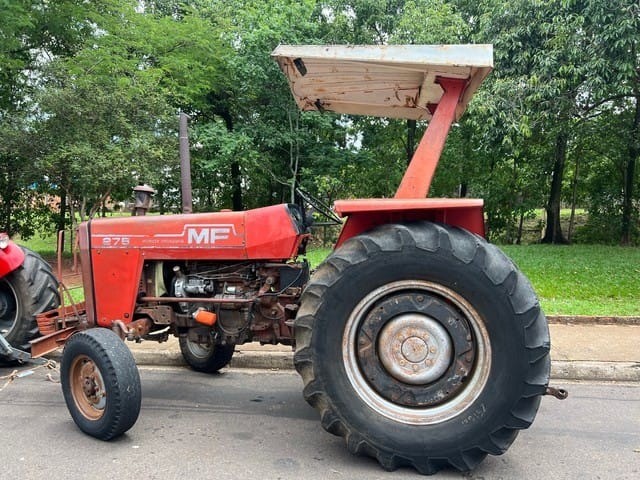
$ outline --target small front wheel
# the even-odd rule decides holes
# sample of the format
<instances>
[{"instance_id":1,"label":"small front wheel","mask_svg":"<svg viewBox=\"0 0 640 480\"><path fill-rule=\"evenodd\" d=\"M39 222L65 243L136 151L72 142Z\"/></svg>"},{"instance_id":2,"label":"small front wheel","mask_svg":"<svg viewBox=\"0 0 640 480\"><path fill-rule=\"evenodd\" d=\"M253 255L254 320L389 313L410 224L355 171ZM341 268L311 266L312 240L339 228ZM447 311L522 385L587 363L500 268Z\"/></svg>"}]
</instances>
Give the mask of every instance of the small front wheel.
<instances>
[{"instance_id":1,"label":"small front wheel","mask_svg":"<svg viewBox=\"0 0 640 480\"><path fill-rule=\"evenodd\" d=\"M139 414L141 402L141 387L139 374L133 357L130 351L118 336L112 331L100 327L74 334L66 343L61 362L61 383L66 404L75 423L86 434L102 440L109 440L123 434L135 424Z\"/></svg>"}]
</instances>

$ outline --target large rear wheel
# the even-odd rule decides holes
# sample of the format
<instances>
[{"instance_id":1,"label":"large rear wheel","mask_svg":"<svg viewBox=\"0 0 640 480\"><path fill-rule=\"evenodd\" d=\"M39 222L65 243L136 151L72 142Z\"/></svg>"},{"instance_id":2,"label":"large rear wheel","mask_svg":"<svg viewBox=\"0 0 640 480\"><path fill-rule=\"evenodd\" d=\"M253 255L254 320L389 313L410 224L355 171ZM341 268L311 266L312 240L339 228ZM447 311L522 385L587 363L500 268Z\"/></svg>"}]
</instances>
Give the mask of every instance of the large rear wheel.
<instances>
[{"instance_id":1,"label":"large rear wheel","mask_svg":"<svg viewBox=\"0 0 640 480\"><path fill-rule=\"evenodd\" d=\"M23 264L0 280L0 334L14 347L27 352L30 348L29 341L39 335L35 315L55 308L59 306L58 283L48 263L38 254L28 249L23 248L25 255Z\"/></svg>"},{"instance_id":2,"label":"large rear wheel","mask_svg":"<svg viewBox=\"0 0 640 480\"><path fill-rule=\"evenodd\" d=\"M94 328L74 334L65 344L61 364L61 383L66 404L75 423L81 430L89 435L102 440L108 440L123 434L135 424L139 414L141 403L141 387L139 374L131 352L119 337L110 330L102 328Z\"/></svg>"},{"instance_id":3,"label":"large rear wheel","mask_svg":"<svg viewBox=\"0 0 640 480\"><path fill-rule=\"evenodd\" d=\"M372 456L387 470L410 465L422 473L431 474L442 468L472 469L488 454L503 454L521 429L530 426L548 382L550 365L548 327L530 283L498 249L465 230L426 222L386 225L348 240L320 266L304 292L295 326L297 346L295 364L305 383L305 399L320 411L324 429L345 438L350 452Z\"/></svg>"}]
</instances>

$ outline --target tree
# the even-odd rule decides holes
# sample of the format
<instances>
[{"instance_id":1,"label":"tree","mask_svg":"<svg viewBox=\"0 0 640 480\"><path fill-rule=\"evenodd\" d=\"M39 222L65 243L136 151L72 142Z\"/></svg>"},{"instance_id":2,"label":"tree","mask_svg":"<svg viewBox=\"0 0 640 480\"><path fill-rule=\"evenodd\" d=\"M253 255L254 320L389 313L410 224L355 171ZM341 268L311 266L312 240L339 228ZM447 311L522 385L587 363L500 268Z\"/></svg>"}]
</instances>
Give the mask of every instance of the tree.
<instances>
[{"instance_id":1,"label":"tree","mask_svg":"<svg viewBox=\"0 0 640 480\"><path fill-rule=\"evenodd\" d=\"M626 117L626 124L622 129L627 139L624 156L624 166L620 186L623 195L621 217L620 244L630 245L638 231L638 208L633 206L636 195L637 176L636 166L640 155L640 34L640 4L633 0L617 0L609 2L590 0L585 9L586 29L591 39L588 50L589 54L598 60L588 85L590 97L585 106L585 112L596 114L608 111L612 112L614 118Z\"/></svg>"},{"instance_id":2,"label":"tree","mask_svg":"<svg viewBox=\"0 0 640 480\"><path fill-rule=\"evenodd\" d=\"M0 223L12 233L27 237L33 233L36 222L47 221L48 209L32 209L37 202L35 187L42 185L43 173L33 166L33 157L36 152L33 122L35 93L43 76L42 69L51 58L71 56L80 48L84 41L95 33L95 19L103 12L109 10L112 2L105 0L86 2L79 0L64 0L53 2L32 2L21 0L3 1L0 19L0 123L12 142L6 143L0 154L3 174L0 180L0 201L3 207L0 211ZM41 211L45 216L35 214Z\"/></svg>"},{"instance_id":3,"label":"tree","mask_svg":"<svg viewBox=\"0 0 640 480\"><path fill-rule=\"evenodd\" d=\"M176 116L179 108L192 108L201 104L218 77L219 54L222 48L211 33L210 26L199 17L189 13L177 18L136 11L136 2L129 2L111 14L101 18L100 28L93 41L71 58L56 59L48 64L45 88L39 97L41 132L49 141L42 155L42 162L48 172L53 189L68 197L83 219L86 212L91 216L107 197L126 198L130 196L130 189L139 181L153 183L154 179L164 180L177 160Z\"/></svg>"}]
</instances>

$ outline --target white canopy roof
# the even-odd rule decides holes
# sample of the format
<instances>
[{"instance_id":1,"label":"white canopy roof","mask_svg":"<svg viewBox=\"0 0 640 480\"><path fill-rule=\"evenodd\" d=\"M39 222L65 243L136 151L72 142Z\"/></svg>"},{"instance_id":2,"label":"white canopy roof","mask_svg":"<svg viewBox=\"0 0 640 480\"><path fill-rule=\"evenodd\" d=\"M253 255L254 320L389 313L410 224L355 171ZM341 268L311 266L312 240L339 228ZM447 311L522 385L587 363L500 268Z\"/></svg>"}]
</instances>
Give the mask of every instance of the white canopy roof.
<instances>
[{"instance_id":1,"label":"white canopy roof","mask_svg":"<svg viewBox=\"0 0 640 480\"><path fill-rule=\"evenodd\" d=\"M423 120L430 120L431 110L440 100L444 91L436 81L440 77L467 79L468 85L456 111L456 120L460 117L477 88L493 67L493 45L408 45L362 46L321 45L302 46L280 45L271 53L290 82L291 90L301 110L326 110L340 113Z\"/></svg>"}]
</instances>

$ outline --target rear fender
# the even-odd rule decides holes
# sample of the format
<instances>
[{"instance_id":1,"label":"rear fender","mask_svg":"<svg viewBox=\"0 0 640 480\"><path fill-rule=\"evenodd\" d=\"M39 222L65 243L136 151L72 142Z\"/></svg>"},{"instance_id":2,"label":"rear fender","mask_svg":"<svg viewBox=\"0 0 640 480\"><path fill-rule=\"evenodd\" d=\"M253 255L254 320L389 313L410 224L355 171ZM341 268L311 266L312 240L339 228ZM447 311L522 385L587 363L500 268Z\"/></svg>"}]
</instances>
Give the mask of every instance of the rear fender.
<instances>
[{"instance_id":1,"label":"rear fender","mask_svg":"<svg viewBox=\"0 0 640 480\"><path fill-rule=\"evenodd\" d=\"M2 278L22 265L25 257L23 250L17 245L11 241L9 241L7 247L3 249L0 249L0 278Z\"/></svg>"},{"instance_id":2,"label":"rear fender","mask_svg":"<svg viewBox=\"0 0 640 480\"><path fill-rule=\"evenodd\" d=\"M341 200L335 202L335 210L340 216L348 217L343 227L335 247L339 246L351 237L358 235L379 225L390 223L421 221L425 220L463 228L480 236L485 237L483 206L483 199L403 199L393 198L391 199L371 199Z\"/></svg>"}]
</instances>

